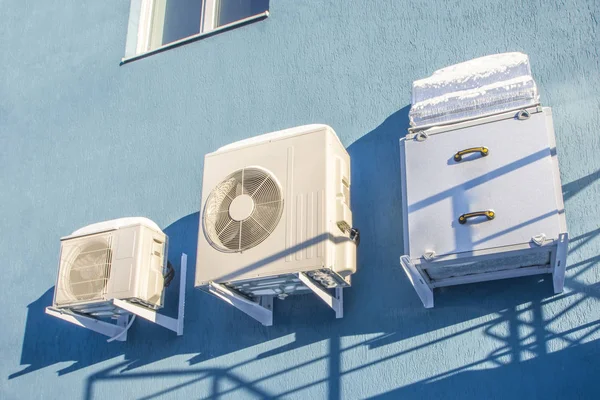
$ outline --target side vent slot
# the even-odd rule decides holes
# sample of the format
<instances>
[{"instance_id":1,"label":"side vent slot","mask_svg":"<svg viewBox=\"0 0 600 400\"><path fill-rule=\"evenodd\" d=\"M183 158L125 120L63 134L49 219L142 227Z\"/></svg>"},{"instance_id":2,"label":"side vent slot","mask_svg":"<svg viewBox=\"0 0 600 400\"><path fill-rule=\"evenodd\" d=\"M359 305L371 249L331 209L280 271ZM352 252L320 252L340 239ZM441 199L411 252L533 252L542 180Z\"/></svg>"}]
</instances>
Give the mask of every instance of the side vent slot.
<instances>
[{"instance_id":1,"label":"side vent slot","mask_svg":"<svg viewBox=\"0 0 600 400\"><path fill-rule=\"evenodd\" d=\"M338 157L335 159L335 174L336 196L336 222L339 229L343 232L345 232L349 230L351 226L351 220L352 218L350 208L350 187L349 168L345 161Z\"/></svg>"}]
</instances>

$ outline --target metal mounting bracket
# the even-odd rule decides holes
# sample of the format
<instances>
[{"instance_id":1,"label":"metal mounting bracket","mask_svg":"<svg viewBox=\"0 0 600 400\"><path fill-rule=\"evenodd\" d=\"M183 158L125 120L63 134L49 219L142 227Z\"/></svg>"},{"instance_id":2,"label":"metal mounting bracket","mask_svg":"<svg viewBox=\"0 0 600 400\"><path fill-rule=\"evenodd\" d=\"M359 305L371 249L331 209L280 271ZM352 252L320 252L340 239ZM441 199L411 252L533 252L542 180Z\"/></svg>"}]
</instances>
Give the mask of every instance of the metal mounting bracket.
<instances>
[{"instance_id":1,"label":"metal mounting bracket","mask_svg":"<svg viewBox=\"0 0 600 400\"><path fill-rule=\"evenodd\" d=\"M400 263L410 281L422 302L425 308L433 308L434 304L433 291L425 281L415 266L411 262L408 256L405 255L400 257Z\"/></svg>"},{"instance_id":2,"label":"metal mounting bracket","mask_svg":"<svg viewBox=\"0 0 600 400\"><path fill-rule=\"evenodd\" d=\"M253 301L242 296L221 284L210 282L208 286L208 291L219 298L255 319L265 326L272 326L273 322L273 296L260 296L258 302Z\"/></svg>"},{"instance_id":3,"label":"metal mounting bracket","mask_svg":"<svg viewBox=\"0 0 600 400\"><path fill-rule=\"evenodd\" d=\"M302 273L298 273L298 278L312 291L320 298L331 308L336 312L336 318L343 318L343 287L335 287L335 295L332 295L317 284L310 278L306 274L301 272Z\"/></svg>"},{"instance_id":4,"label":"metal mounting bracket","mask_svg":"<svg viewBox=\"0 0 600 400\"><path fill-rule=\"evenodd\" d=\"M553 285L555 293L561 293L564 287L564 283L566 266L566 260L568 249L568 234L567 232L559 234L554 263L552 275L553 275Z\"/></svg>"},{"instance_id":5,"label":"metal mounting bracket","mask_svg":"<svg viewBox=\"0 0 600 400\"><path fill-rule=\"evenodd\" d=\"M118 341L126 341L127 337L127 328L130 316L129 314L124 314L118 317L116 324L100 320L95 318L74 313L67 310L63 310L51 307L46 307L45 312L49 315L53 316L68 322L107 336Z\"/></svg>"},{"instance_id":6,"label":"metal mounting bracket","mask_svg":"<svg viewBox=\"0 0 600 400\"><path fill-rule=\"evenodd\" d=\"M183 253L181 258L180 281L179 295L178 314L177 319L160 314L156 311L124 300L116 299L112 302L117 306L133 314L164 327L172 331L176 332L178 336L183 335L185 304L185 292L187 265L187 254Z\"/></svg>"},{"instance_id":7,"label":"metal mounting bracket","mask_svg":"<svg viewBox=\"0 0 600 400\"><path fill-rule=\"evenodd\" d=\"M127 331L136 315L162 326L177 333L178 337L183 334L185 305L185 290L187 266L187 254L183 253L181 257L180 282L179 294L178 317L174 318L160 314L156 311L124 300L114 299L112 304L128 312L121 315L117 318L117 323L113 324L93 317L51 307L46 307L46 313L53 316L74 324L94 331L110 337L109 341L115 340L120 341L125 341L127 337Z\"/></svg>"}]
</instances>

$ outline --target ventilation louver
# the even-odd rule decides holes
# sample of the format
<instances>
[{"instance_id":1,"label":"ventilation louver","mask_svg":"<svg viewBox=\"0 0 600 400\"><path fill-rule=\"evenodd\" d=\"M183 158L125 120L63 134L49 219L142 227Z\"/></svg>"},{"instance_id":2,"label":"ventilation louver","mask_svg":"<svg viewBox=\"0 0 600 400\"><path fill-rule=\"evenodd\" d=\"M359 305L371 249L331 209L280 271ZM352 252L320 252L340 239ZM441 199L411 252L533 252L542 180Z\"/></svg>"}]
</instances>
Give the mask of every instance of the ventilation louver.
<instances>
[{"instance_id":1,"label":"ventilation louver","mask_svg":"<svg viewBox=\"0 0 600 400\"><path fill-rule=\"evenodd\" d=\"M84 242L82 246L74 246L64 259L61 271L61 279L59 279L59 289L67 299L65 302L95 300L102 299L106 291L106 287L110 272L111 260L112 255L111 246L111 236L99 237L93 240ZM57 298L57 303L60 303L59 298Z\"/></svg>"},{"instance_id":2,"label":"ventilation louver","mask_svg":"<svg viewBox=\"0 0 600 400\"><path fill-rule=\"evenodd\" d=\"M256 246L268 237L278 224L283 210L283 201L281 189L275 178L268 172L259 168L253 167L239 170L230 175L213 189L206 202L203 218L204 230L210 244L216 249L223 252L240 252Z\"/></svg>"}]
</instances>

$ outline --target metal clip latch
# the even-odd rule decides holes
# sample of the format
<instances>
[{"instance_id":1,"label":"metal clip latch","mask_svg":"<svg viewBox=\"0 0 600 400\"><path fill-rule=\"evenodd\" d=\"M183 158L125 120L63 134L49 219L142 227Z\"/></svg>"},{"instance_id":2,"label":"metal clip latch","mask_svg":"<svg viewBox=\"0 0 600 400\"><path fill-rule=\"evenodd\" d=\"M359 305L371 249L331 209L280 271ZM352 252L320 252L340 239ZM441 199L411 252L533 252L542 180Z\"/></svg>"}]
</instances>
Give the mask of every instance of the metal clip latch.
<instances>
[{"instance_id":1,"label":"metal clip latch","mask_svg":"<svg viewBox=\"0 0 600 400\"><path fill-rule=\"evenodd\" d=\"M525 120L529 119L530 115L530 113L526 110L525 109L517 112L516 116L518 120Z\"/></svg>"},{"instance_id":2,"label":"metal clip latch","mask_svg":"<svg viewBox=\"0 0 600 400\"><path fill-rule=\"evenodd\" d=\"M419 132L415 135L415 139L420 142L424 141L430 136L425 132Z\"/></svg>"}]
</instances>

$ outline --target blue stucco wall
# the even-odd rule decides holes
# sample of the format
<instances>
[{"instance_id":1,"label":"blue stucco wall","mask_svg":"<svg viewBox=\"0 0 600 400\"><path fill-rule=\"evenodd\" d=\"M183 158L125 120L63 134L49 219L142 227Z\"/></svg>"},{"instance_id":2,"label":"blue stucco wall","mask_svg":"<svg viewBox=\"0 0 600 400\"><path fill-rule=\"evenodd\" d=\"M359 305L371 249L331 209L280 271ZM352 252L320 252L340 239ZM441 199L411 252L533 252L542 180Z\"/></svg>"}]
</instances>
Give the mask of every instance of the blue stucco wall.
<instances>
[{"instance_id":1,"label":"blue stucco wall","mask_svg":"<svg viewBox=\"0 0 600 400\"><path fill-rule=\"evenodd\" d=\"M400 398L599 398L600 346L600 231L598 213L600 198L600 126L599 3L595 1L538 1L297 1L271 0L270 18L119 67L124 52L129 5L128 0L0 0L0 237L1 273L0 397L4 399L57 398L113 399L152 398ZM193 289L192 273L187 283L186 333L181 337L144 321L136 321L126 343L106 343L103 337L44 315L43 308L51 303L58 259L59 237L89 223L124 216L144 215L156 221L171 237L170 258L178 268L180 252L187 252L194 266L204 154L232 141L305 123L327 123L335 129L352 156L352 192L355 221L363 235L359 253L359 271L345 295L345 318L340 320L314 296L302 296L275 302L275 326L266 328L217 299ZM528 52L544 103L553 107L562 182L571 241L565 293L553 296L551 277L533 277L437 290L435 309L424 310L397 261L402 249L398 138L406 131L411 82L445 65L504 50ZM177 285L169 288L167 311L173 312Z\"/></svg>"}]
</instances>

